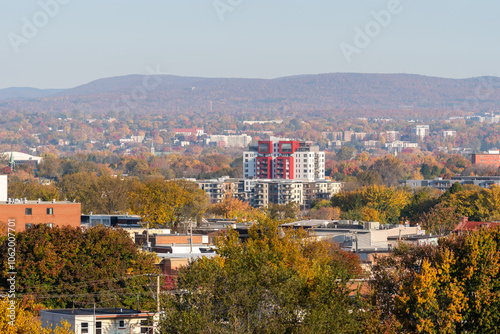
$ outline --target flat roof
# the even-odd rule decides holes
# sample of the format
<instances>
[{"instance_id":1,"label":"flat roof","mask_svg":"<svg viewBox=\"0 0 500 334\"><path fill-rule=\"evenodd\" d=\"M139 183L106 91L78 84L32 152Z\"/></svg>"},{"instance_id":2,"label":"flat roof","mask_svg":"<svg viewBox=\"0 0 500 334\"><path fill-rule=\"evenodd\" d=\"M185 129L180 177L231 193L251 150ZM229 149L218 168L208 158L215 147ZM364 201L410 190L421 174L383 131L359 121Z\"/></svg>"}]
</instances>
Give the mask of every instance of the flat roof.
<instances>
[{"instance_id":1,"label":"flat roof","mask_svg":"<svg viewBox=\"0 0 500 334\"><path fill-rule=\"evenodd\" d=\"M72 315L93 316L94 314L97 316L146 316L151 313L144 311L139 311L130 309L120 308L96 308L94 311L94 308L88 308L84 309L78 308L80 309L54 309L42 310L42 312L46 312L50 313Z\"/></svg>"},{"instance_id":2,"label":"flat roof","mask_svg":"<svg viewBox=\"0 0 500 334\"><path fill-rule=\"evenodd\" d=\"M136 215L117 214L97 214L93 213L91 214L83 214L80 216L89 217L117 217L123 219L140 219L140 216Z\"/></svg>"},{"instance_id":3,"label":"flat roof","mask_svg":"<svg viewBox=\"0 0 500 334\"><path fill-rule=\"evenodd\" d=\"M78 202L64 201L54 201L56 202L51 201L47 201L29 200L25 201L21 199L15 199L11 201L4 201L0 202L0 205L36 205L38 204L43 205L56 204L54 205L69 204L76 204L80 205L80 203Z\"/></svg>"},{"instance_id":4,"label":"flat roof","mask_svg":"<svg viewBox=\"0 0 500 334\"><path fill-rule=\"evenodd\" d=\"M157 256L163 259L169 258L174 259L197 259L201 257L205 257L210 258L215 257L217 254L214 252L210 253L165 253L157 254Z\"/></svg>"}]
</instances>

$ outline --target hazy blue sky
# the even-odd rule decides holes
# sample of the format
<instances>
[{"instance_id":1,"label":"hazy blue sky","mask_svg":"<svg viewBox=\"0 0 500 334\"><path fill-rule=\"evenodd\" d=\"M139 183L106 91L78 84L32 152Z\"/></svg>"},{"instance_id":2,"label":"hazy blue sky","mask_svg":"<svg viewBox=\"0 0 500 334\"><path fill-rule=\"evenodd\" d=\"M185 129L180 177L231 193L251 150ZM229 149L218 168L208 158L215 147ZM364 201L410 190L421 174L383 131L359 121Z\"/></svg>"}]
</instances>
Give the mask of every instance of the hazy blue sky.
<instances>
[{"instance_id":1,"label":"hazy blue sky","mask_svg":"<svg viewBox=\"0 0 500 334\"><path fill-rule=\"evenodd\" d=\"M159 67L163 73L189 76L270 78L299 74L339 72L414 73L436 76L459 78L487 75L500 76L500 45L498 36L500 32L500 0L401 0L400 10L377 32L371 12L387 9L392 0L113 0L58 0L67 3L54 10L53 17L39 13L43 10L38 0L0 1L0 88L15 86L27 86L43 88L66 88L89 82L98 78L128 74L147 74L146 67ZM341 50L341 42L355 47L355 27L364 28L373 27L370 45L359 47L349 63ZM32 23L36 20L41 26L36 33L23 31L23 17ZM214 5L217 1L231 6L233 10L225 12L222 21ZM17 43L18 52L12 46Z\"/></svg>"}]
</instances>

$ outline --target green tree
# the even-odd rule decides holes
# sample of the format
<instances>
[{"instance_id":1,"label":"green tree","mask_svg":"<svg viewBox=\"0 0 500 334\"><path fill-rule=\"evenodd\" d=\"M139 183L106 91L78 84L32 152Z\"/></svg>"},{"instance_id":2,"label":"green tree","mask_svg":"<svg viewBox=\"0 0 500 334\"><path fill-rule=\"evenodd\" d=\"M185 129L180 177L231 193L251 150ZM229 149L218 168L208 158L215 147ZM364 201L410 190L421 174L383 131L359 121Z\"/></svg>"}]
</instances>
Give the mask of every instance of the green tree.
<instances>
[{"instance_id":1,"label":"green tree","mask_svg":"<svg viewBox=\"0 0 500 334\"><path fill-rule=\"evenodd\" d=\"M94 174L84 173L69 174L62 177L61 181L57 185L65 199L81 203L83 213L112 214L123 213L129 210L129 204L130 200L129 195L136 184L136 180L127 178L122 180L121 175L113 176L104 171L100 176Z\"/></svg>"},{"instance_id":2,"label":"green tree","mask_svg":"<svg viewBox=\"0 0 500 334\"><path fill-rule=\"evenodd\" d=\"M431 188L423 188L423 189L416 191L411 198L409 203L401 210L401 216L402 218L411 222L419 222L423 214L427 212L438 203L439 199L439 195L436 191Z\"/></svg>"},{"instance_id":3,"label":"green tree","mask_svg":"<svg viewBox=\"0 0 500 334\"><path fill-rule=\"evenodd\" d=\"M456 208L446 206L440 203L430 209L429 211L422 214L420 222L422 225L428 232L442 236L452 231L457 226L460 217L456 211Z\"/></svg>"},{"instance_id":4,"label":"green tree","mask_svg":"<svg viewBox=\"0 0 500 334\"><path fill-rule=\"evenodd\" d=\"M379 174L382 181L381 184L389 187L394 187L399 185L399 181L407 178L408 172L408 167L400 160L393 156L389 155L385 157L377 160L374 164L370 166L369 171Z\"/></svg>"},{"instance_id":5,"label":"green tree","mask_svg":"<svg viewBox=\"0 0 500 334\"><path fill-rule=\"evenodd\" d=\"M355 148L346 146L342 146L340 150L338 151L336 155L336 159L339 161L349 160L349 159L353 158L354 154L355 154L356 150Z\"/></svg>"},{"instance_id":6,"label":"green tree","mask_svg":"<svg viewBox=\"0 0 500 334\"><path fill-rule=\"evenodd\" d=\"M56 178L60 176L61 172L61 166L60 161L57 157L50 155L46 155L43 159L41 163L37 166L38 170L37 175L41 177L52 178Z\"/></svg>"}]
</instances>

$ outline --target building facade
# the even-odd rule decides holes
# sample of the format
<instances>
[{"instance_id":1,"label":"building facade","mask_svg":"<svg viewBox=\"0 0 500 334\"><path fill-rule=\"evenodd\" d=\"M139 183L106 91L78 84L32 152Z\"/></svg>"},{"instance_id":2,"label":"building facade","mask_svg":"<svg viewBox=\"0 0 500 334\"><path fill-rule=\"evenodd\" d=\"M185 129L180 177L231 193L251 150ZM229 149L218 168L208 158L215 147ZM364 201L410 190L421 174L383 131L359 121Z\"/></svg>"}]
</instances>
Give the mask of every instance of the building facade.
<instances>
[{"instance_id":1,"label":"building facade","mask_svg":"<svg viewBox=\"0 0 500 334\"><path fill-rule=\"evenodd\" d=\"M343 183L339 182L333 182L329 180L316 180L312 181L294 180L272 179L232 179L227 177L223 177L218 179L204 180L196 180L199 187L206 192L212 203L219 203L228 197L236 198L248 202L255 207L264 207L270 204L285 204L291 202L295 202L304 208L308 208L312 202L325 199L328 200L335 194L342 190Z\"/></svg>"},{"instance_id":2,"label":"building facade","mask_svg":"<svg viewBox=\"0 0 500 334\"><path fill-rule=\"evenodd\" d=\"M289 140L271 140L267 141L259 141L257 147L253 147L243 153L244 171L244 179L271 179L294 180L312 181L325 179L325 153L320 151L318 146L313 146L309 143L305 142Z\"/></svg>"},{"instance_id":3,"label":"building facade","mask_svg":"<svg viewBox=\"0 0 500 334\"><path fill-rule=\"evenodd\" d=\"M51 202L16 200L11 199L5 202L0 202L0 222L9 224L9 226L14 225L16 232L22 232L36 224L46 224L51 227L60 226L80 227L81 213L81 203L51 201Z\"/></svg>"},{"instance_id":4,"label":"building facade","mask_svg":"<svg viewBox=\"0 0 500 334\"><path fill-rule=\"evenodd\" d=\"M497 168L500 167L500 151L491 150L487 153L477 154L472 154L471 156L471 160L472 164L481 164L486 165L493 166Z\"/></svg>"},{"instance_id":5,"label":"building facade","mask_svg":"<svg viewBox=\"0 0 500 334\"><path fill-rule=\"evenodd\" d=\"M41 310L41 319L43 328L54 328L59 325L64 321L69 323L73 331L77 334L126 334L153 333L155 325L148 325L155 314L146 312L127 309L113 308L93 308L91 309L57 309Z\"/></svg>"},{"instance_id":6,"label":"building facade","mask_svg":"<svg viewBox=\"0 0 500 334\"><path fill-rule=\"evenodd\" d=\"M220 146L227 147L244 147L249 146L252 140L252 137L246 134L241 134L243 135L212 135L207 139L207 143L215 142L216 143L224 143Z\"/></svg>"},{"instance_id":7,"label":"building facade","mask_svg":"<svg viewBox=\"0 0 500 334\"><path fill-rule=\"evenodd\" d=\"M430 132L430 128L429 125L417 125L415 129L415 134L422 140L427 136L428 136Z\"/></svg>"},{"instance_id":8,"label":"building facade","mask_svg":"<svg viewBox=\"0 0 500 334\"><path fill-rule=\"evenodd\" d=\"M0 203L2 202L6 202L8 198L7 194L8 184L8 176L6 175L0 175Z\"/></svg>"}]
</instances>

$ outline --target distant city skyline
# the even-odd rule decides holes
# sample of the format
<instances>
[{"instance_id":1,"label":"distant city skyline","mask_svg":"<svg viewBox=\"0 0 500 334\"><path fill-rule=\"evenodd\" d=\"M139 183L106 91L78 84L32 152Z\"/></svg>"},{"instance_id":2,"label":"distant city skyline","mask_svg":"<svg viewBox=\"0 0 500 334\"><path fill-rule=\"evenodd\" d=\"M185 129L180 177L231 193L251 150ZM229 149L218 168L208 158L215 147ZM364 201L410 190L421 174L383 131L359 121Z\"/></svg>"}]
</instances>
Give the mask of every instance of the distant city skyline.
<instances>
[{"instance_id":1,"label":"distant city skyline","mask_svg":"<svg viewBox=\"0 0 500 334\"><path fill-rule=\"evenodd\" d=\"M154 1L110 0L103 2L92 0L28 0L20 2L5 2L0 13L0 87L70 88L102 78L132 74L149 74L147 68L159 69L161 73L184 76L210 77L271 78L304 74L345 72L362 73L405 73L450 78L465 78L481 76L500 76L500 67L497 63L500 53L495 32L500 31L500 22L496 17L500 7L500 3L490 0L480 2L443 0L438 2L427 0L384 0L347 2L338 0L277 0L272 2L261 0L230 0Z\"/></svg>"}]
</instances>

